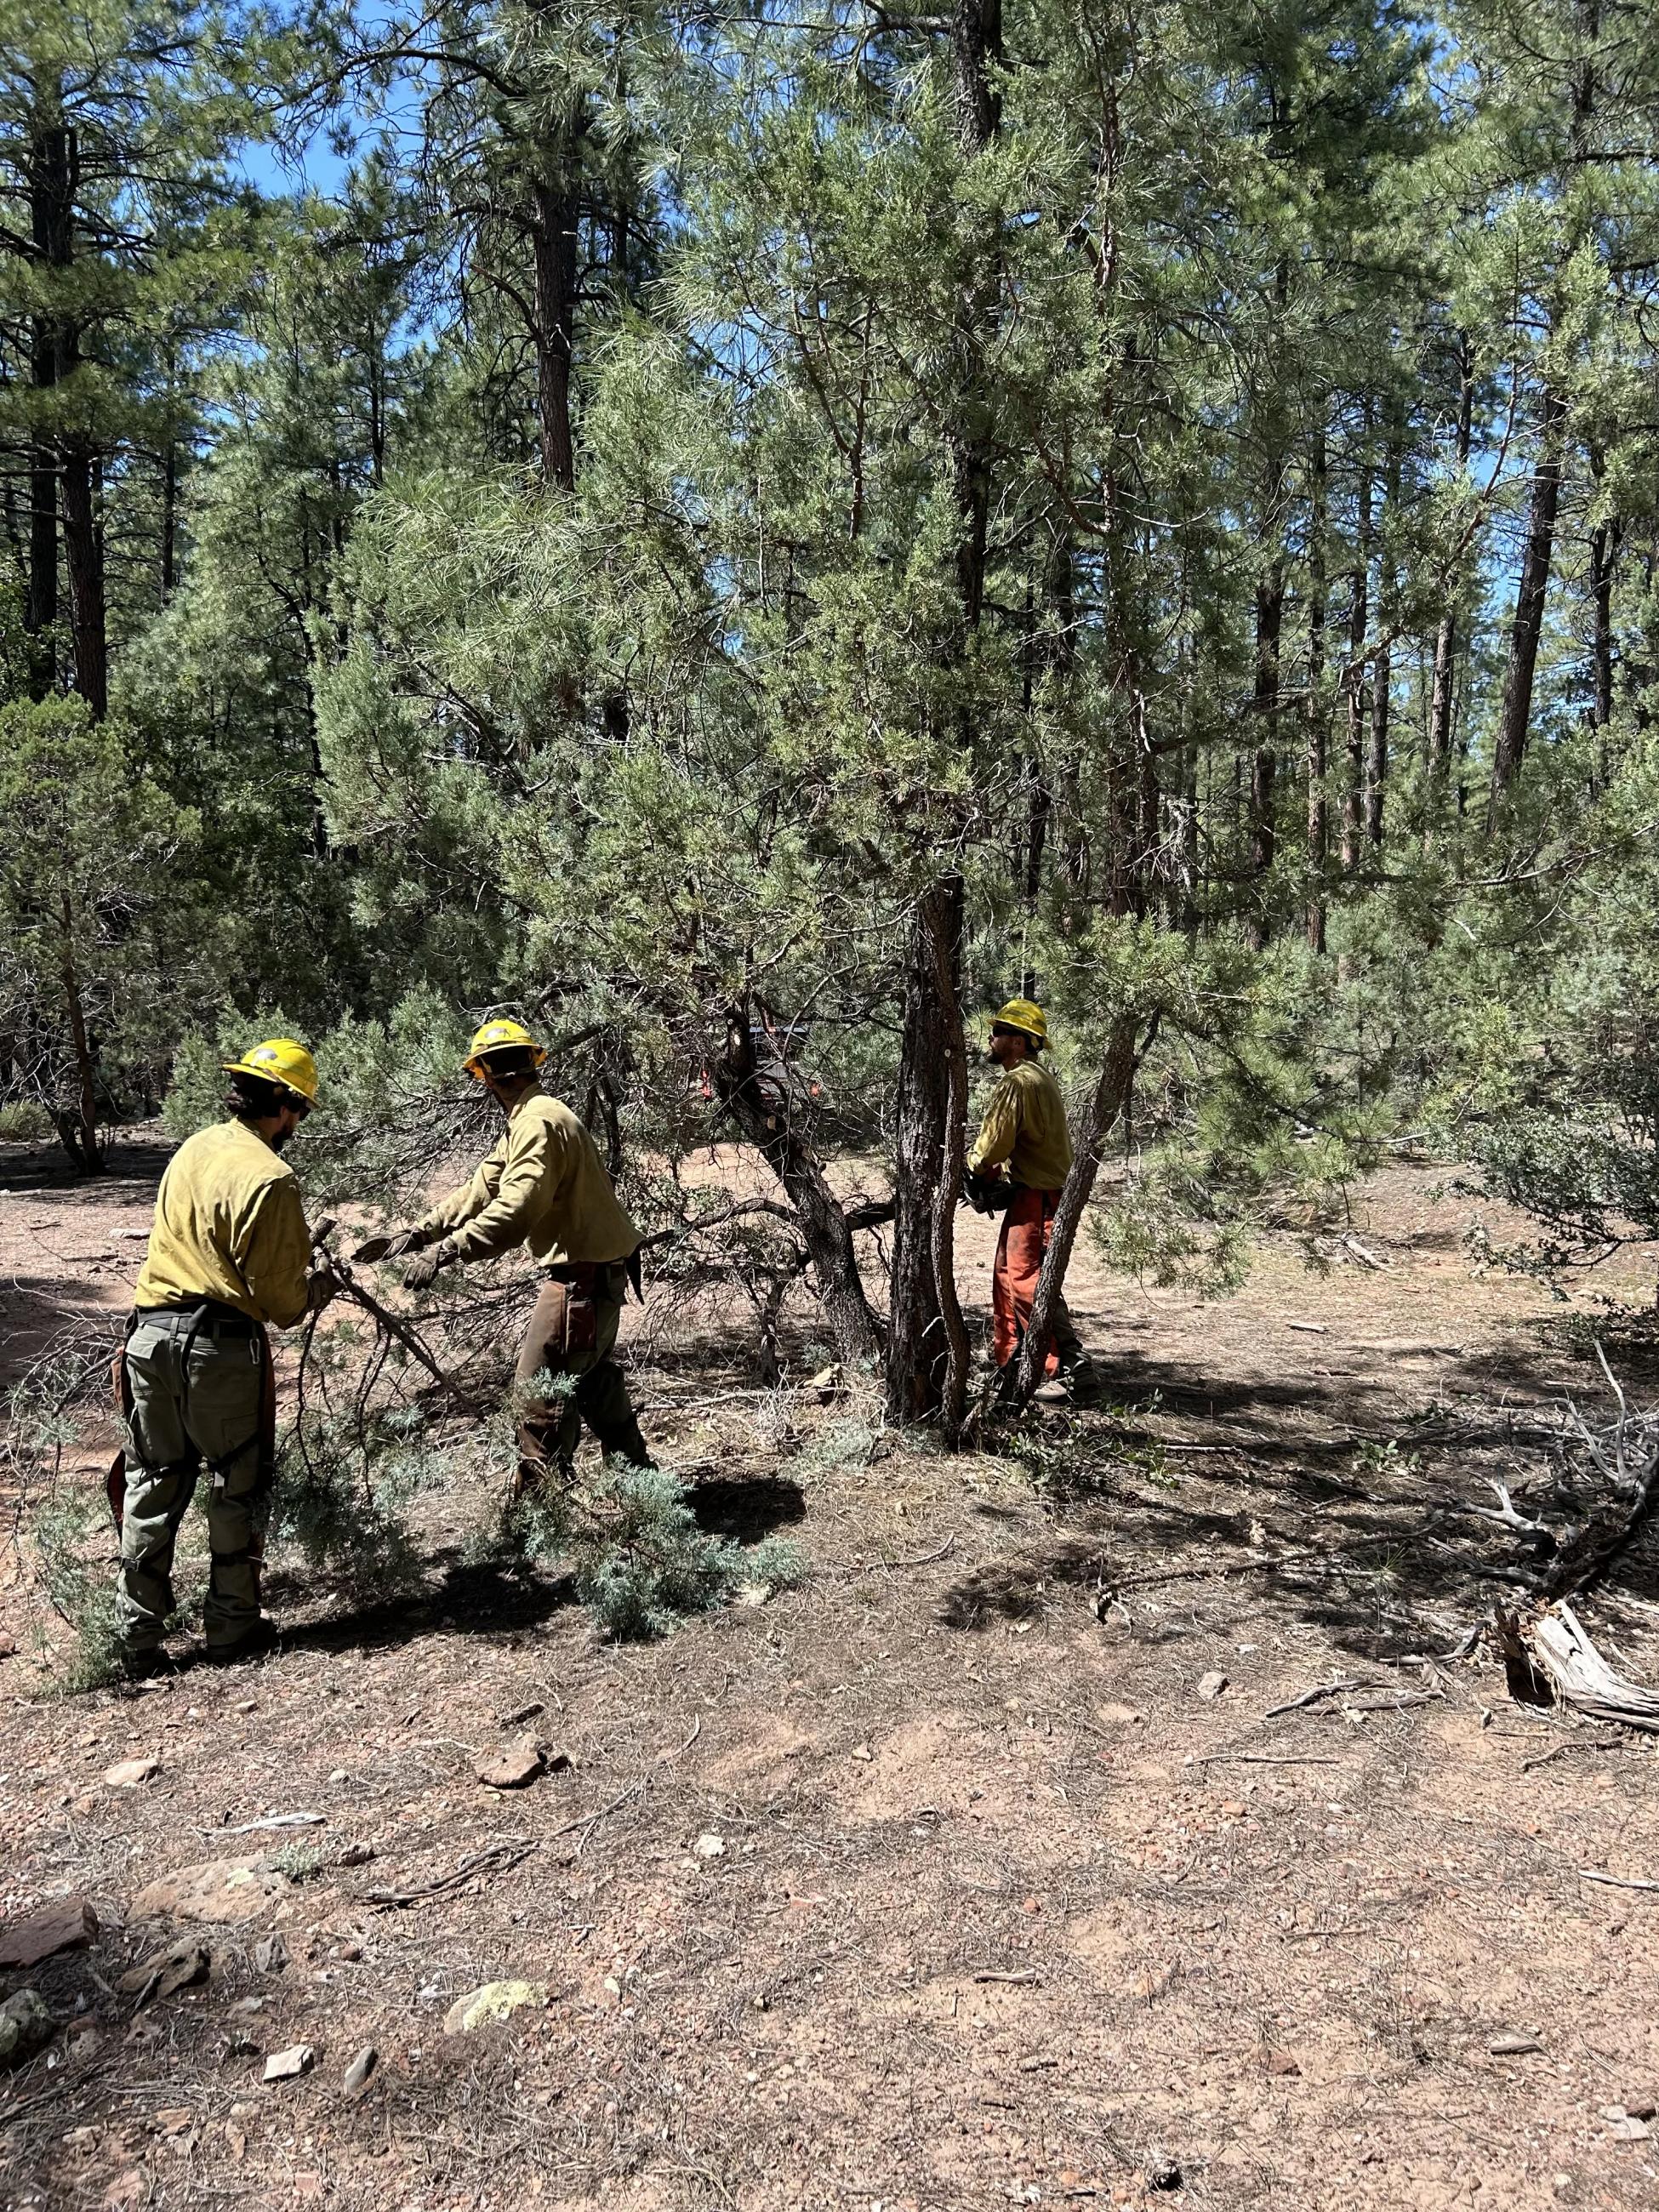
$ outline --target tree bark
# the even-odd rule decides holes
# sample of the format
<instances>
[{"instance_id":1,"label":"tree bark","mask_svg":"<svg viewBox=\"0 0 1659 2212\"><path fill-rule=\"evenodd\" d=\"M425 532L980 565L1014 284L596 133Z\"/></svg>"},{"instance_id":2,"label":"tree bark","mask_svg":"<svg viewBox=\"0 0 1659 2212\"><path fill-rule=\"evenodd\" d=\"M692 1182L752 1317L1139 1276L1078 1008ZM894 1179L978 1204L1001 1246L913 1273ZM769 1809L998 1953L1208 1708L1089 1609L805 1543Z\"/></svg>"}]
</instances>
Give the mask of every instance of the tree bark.
<instances>
[{"instance_id":1,"label":"tree bark","mask_svg":"<svg viewBox=\"0 0 1659 2212\"><path fill-rule=\"evenodd\" d=\"M755 1060L748 1008L734 1009L728 1022L724 1054L712 1064L716 1092L744 1136L763 1153L791 1202L817 1279L819 1297L840 1354L849 1364L876 1363L882 1348L876 1321L866 1299L848 1224L804 1133L788 1112L773 1113L757 1088Z\"/></svg>"},{"instance_id":2,"label":"tree bark","mask_svg":"<svg viewBox=\"0 0 1659 2212\"><path fill-rule=\"evenodd\" d=\"M94 488L94 456L77 441L69 445L62 464L63 531L66 572L69 582L75 664L75 689L87 702L94 718L102 719L107 712L107 647L102 535Z\"/></svg>"},{"instance_id":3,"label":"tree bark","mask_svg":"<svg viewBox=\"0 0 1659 2212\"><path fill-rule=\"evenodd\" d=\"M967 1083L958 986L965 884L953 867L924 889L915 910L905 950L903 1036L896 1106L896 1208L886 1377L888 1418L902 1426L937 1417L947 1442L957 1440L965 1396L968 1345L954 1281L954 1219L962 1177ZM964 251L952 336L956 386L945 434L957 519L955 562L957 607L946 654L964 675L983 611L993 460L985 339L995 325L1000 240L994 217ZM986 152L999 129L1001 100L994 74L1001 60L1001 0L955 0L950 20L953 119L959 151L970 162ZM957 708L957 738L965 753L977 744L971 705Z\"/></svg>"},{"instance_id":4,"label":"tree bark","mask_svg":"<svg viewBox=\"0 0 1659 2212\"><path fill-rule=\"evenodd\" d=\"M897 1098L895 1164L896 1217L890 1291L886 1399L888 1419L901 1427L937 1416L952 1441L960 1425L967 1364L966 1337L954 1281L954 1215L962 1182L966 1093L965 1050L956 988L963 907L963 878L951 874L927 888L913 914L906 947L902 1043Z\"/></svg>"},{"instance_id":5,"label":"tree bark","mask_svg":"<svg viewBox=\"0 0 1659 2212\"><path fill-rule=\"evenodd\" d=\"M31 258L52 288L73 261L73 139L62 120L60 83L46 78L40 85L27 167ZM58 619L58 454L45 438L31 447L29 565L25 610L25 629L36 638L51 630ZM47 305L30 319L31 382L38 392L54 389L64 372L64 329L49 295ZM30 685L39 697L51 688L53 672L49 648L40 650Z\"/></svg>"},{"instance_id":6,"label":"tree bark","mask_svg":"<svg viewBox=\"0 0 1659 2212\"><path fill-rule=\"evenodd\" d=\"M1326 440L1323 427L1316 433L1311 464L1308 562L1309 577L1308 682L1304 714L1307 787L1307 859L1310 890L1306 915L1306 934L1310 949L1319 955L1326 951L1327 917L1323 888L1328 838L1328 803L1326 787L1329 728L1324 696L1327 607L1326 534L1328 526Z\"/></svg>"},{"instance_id":7,"label":"tree bark","mask_svg":"<svg viewBox=\"0 0 1659 2212\"><path fill-rule=\"evenodd\" d=\"M1589 540L1591 590L1594 615L1593 656L1594 723L1598 731L1605 731L1613 720L1614 687L1614 663L1612 609L1614 574L1623 532L1618 519L1597 525Z\"/></svg>"},{"instance_id":8,"label":"tree bark","mask_svg":"<svg viewBox=\"0 0 1659 2212\"><path fill-rule=\"evenodd\" d=\"M1536 663L1544 617L1559 497L1567 400L1553 386L1547 386L1543 393L1538 462L1532 479L1528 532L1516 598L1492 767L1488 807L1489 831L1501 818L1520 772L1528 742Z\"/></svg>"},{"instance_id":9,"label":"tree bark","mask_svg":"<svg viewBox=\"0 0 1659 2212\"><path fill-rule=\"evenodd\" d=\"M1262 732L1253 756L1249 799L1250 873L1266 896L1266 882L1275 858L1277 834L1275 791L1278 762L1278 731L1279 704L1279 659L1284 598L1283 554L1276 549L1256 588L1255 672L1253 706L1258 732ZM1260 906L1250 919L1249 933L1258 950L1265 947L1270 934L1269 916ZM1276 510L1278 471L1270 500ZM1277 537L1277 522L1269 525Z\"/></svg>"},{"instance_id":10,"label":"tree bark","mask_svg":"<svg viewBox=\"0 0 1659 2212\"><path fill-rule=\"evenodd\" d=\"M1343 680L1346 719L1346 786L1344 797L1343 866L1352 874L1359 865L1364 823L1365 711L1365 665L1362 656L1369 617L1368 592L1371 536L1371 479L1370 455L1362 449L1358 501L1356 544L1350 607L1347 658Z\"/></svg>"},{"instance_id":11,"label":"tree bark","mask_svg":"<svg viewBox=\"0 0 1659 2212\"><path fill-rule=\"evenodd\" d=\"M1397 610L1398 578L1385 537L1379 565L1378 618L1382 636L1374 659L1369 748L1366 772L1366 842L1379 854L1384 841L1384 803L1389 763L1389 738L1392 697L1392 648L1389 636ZM1402 433L1397 425L1389 439L1385 474L1384 520L1392 526L1401 490Z\"/></svg>"},{"instance_id":12,"label":"tree bark","mask_svg":"<svg viewBox=\"0 0 1659 2212\"><path fill-rule=\"evenodd\" d=\"M1445 601L1437 634L1431 705L1423 851L1431 856L1444 805L1450 764L1457 655L1459 648L1457 609L1462 586L1461 576L1455 574L1447 579ZM1460 379L1455 455L1460 476L1467 468L1472 441L1474 354L1467 331L1457 333L1457 355Z\"/></svg>"}]
</instances>

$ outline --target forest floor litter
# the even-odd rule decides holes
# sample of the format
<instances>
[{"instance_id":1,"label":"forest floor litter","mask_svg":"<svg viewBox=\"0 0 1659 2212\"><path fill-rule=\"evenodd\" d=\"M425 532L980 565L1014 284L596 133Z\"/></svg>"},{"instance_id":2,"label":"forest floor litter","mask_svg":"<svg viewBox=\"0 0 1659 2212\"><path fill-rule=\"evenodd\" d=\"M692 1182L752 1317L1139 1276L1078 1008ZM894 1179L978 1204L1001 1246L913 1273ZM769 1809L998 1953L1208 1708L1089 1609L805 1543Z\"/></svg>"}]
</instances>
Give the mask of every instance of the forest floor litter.
<instances>
[{"instance_id":1,"label":"forest floor litter","mask_svg":"<svg viewBox=\"0 0 1659 2212\"><path fill-rule=\"evenodd\" d=\"M58 1629L29 1572L27 1529L0 1568L1 2010L14 2058L0 2081L0 2203L9 2209L319 2204L376 2212L477 2212L513 2203L636 2212L1186 2203L1196 2207L1651 2207L1659 2197L1656 1744L1636 1730L1512 1696L1503 1653L1473 1631L1532 1587L1562 1404L1613 1419L1595 1335L1635 1408L1659 1397L1649 1251L1558 1304L1534 1280L1474 1268L1462 1241L1474 1209L1437 1168L1399 1164L1364 1187L1321 1276L1291 1231L1267 1237L1243 1291L1216 1304L1102 1273L1083 1241L1067 1290L1107 1387L1099 1409L1040 1408L994 1450L951 1458L880 1433L854 1378L830 1374L802 1298L784 1335L799 1388L755 1390L738 1313L629 1311L645 1429L721 1535L790 1534L811 1558L811 1582L694 1620L654 1644L601 1645L556 1570L508 1578L465 1549L483 1503L471 1476L410 1508L428 1572L417 1601L355 1605L278 1554L266 1586L283 1644L262 1662L64 1697L52 1691ZM98 1183L56 1179L24 1147L0 1149L0 1382L80 1317L123 1310L162 1153L125 1148ZM1599 1701L1659 1680L1659 1531L1643 1522L1571 1605L1544 1656ZM963 1303L985 1307L994 1225L962 1217ZM64 1446L64 1480L100 1482L109 1427L90 1418Z\"/></svg>"}]
</instances>

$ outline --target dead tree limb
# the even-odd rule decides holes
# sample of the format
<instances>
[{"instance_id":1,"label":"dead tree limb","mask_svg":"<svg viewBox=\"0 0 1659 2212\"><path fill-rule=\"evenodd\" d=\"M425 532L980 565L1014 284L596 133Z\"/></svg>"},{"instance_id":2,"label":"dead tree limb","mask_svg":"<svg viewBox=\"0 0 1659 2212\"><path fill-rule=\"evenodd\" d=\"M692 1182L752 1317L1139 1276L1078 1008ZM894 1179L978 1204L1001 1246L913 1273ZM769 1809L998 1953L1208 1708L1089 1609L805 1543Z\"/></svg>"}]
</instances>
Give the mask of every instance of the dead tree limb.
<instances>
[{"instance_id":1,"label":"dead tree limb","mask_svg":"<svg viewBox=\"0 0 1659 2212\"><path fill-rule=\"evenodd\" d=\"M723 1051L710 1060L715 1091L742 1134L761 1152L788 1196L799 1235L810 1255L822 1304L840 1353L849 1364L876 1363L882 1352L880 1332L865 1293L849 1224L812 1149L785 1071L782 1087L763 1079L758 1068L749 1009L745 1003L729 1010Z\"/></svg>"}]
</instances>

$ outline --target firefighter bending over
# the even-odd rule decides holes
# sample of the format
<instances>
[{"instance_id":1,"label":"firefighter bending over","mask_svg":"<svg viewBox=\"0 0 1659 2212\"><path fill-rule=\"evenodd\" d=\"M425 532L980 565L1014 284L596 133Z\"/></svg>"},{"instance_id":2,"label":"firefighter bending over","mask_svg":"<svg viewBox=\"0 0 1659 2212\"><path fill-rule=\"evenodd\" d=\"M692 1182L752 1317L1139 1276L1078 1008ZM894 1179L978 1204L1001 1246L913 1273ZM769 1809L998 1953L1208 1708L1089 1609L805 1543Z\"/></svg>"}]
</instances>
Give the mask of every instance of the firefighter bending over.
<instances>
[{"instance_id":1,"label":"firefighter bending over","mask_svg":"<svg viewBox=\"0 0 1659 2212\"><path fill-rule=\"evenodd\" d=\"M516 1020L495 1020L477 1030L465 1066L490 1092L506 1117L504 1133L471 1178L387 1245L384 1257L418 1252L404 1277L409 1288L424 1289L443 1267L495 1256L526 1244L546 1273L519 1354L514 1378L520 1465L514 1495L570 1479L584 1419L608 1458L652 1466L622 1370L612 1357L629 1281L637 1279L640 1233L621 1206L587 1128L567 1104L544 1091L538 1074L546 1053ZM562 1392L549 1384L568 1377Z\"/></svg>"}]
</instances>

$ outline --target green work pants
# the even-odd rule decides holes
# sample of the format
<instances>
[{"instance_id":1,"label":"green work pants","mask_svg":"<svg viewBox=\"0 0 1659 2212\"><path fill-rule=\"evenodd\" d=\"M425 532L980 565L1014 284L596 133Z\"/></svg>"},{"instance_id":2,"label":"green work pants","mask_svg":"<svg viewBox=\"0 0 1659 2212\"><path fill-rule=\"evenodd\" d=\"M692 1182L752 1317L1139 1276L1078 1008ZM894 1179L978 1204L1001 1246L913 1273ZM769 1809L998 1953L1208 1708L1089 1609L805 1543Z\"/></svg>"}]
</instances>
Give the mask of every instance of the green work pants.
<instances>
[{"instance_id":1,"label":"green work pants","mask_svg":"<svg viewBox=\"0 0 1659 2212\"><path fill-rule=\"evenodd\" d=\"M212 1483L206 1500L211 1576L204 1610L204 1636L210 1650L230 1650L251 1632L259 1619L259 1565L270 1505L270 1482L264 1448L268 1356L263 1334L234 1333L234 1325L211 1322L193 1328L194 1314L169 1312L139 1317L126 1345L127 1465L117 1601L118 1629L124 1649L132 1654L157 1647L175 1604L171 1578L177 1534L204 1462Z\"/></svg>"},{"instance_id":2,"label":"green work pants","mask_svg":"<svg viewBox=\"0 0 1659 2212\"><path fill-rule=\"evenodd\" d=\"M514 1389L521 1489L550 1471L567 1477L574 1464L584 1419L607 1455L622 1457L635 1464L649 1463L624 1377L613 1357L628 1279L625 1266L616 1263L564 1271L545 1282L531 1316L515 1369ZM549 1389L549 1378L571 1378L565 1389Z\"/></svg>"}]
</instances>

